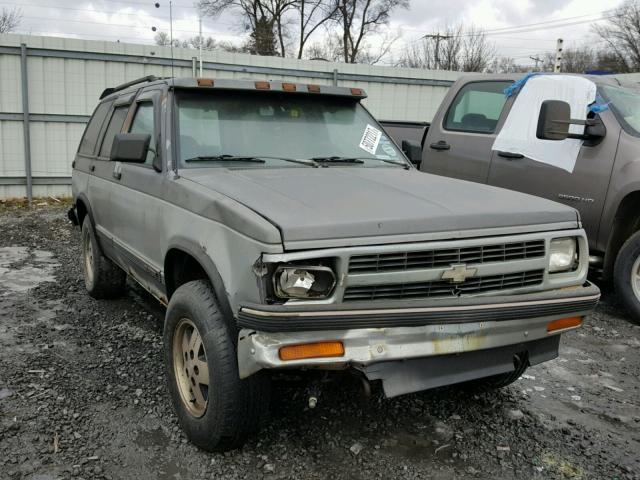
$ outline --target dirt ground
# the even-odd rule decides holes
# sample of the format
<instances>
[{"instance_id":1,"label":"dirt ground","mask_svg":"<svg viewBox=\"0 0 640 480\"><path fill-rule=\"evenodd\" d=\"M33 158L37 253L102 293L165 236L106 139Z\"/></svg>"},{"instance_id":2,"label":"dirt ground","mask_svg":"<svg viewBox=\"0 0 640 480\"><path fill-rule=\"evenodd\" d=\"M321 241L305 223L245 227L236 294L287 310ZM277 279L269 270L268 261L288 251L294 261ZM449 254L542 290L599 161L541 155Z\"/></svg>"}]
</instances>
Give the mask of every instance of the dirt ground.
<instances>
[{"instance_id":1,"label":"dirt ground","mask_svg":"<svg viewBox=\"0 0 640 480\"><path fill-rule=\"evenodd\" d=\"M387 399L376 393L368 400L361 399L355 382L344 377L322 385L317 408L308 409L309 380L283 379L275 382L270 421L264 431L241 450L223 454L204 453L188 443L178 426L166 391L161 352L162 307L131 283L124 298L113 301L95 301L85 293L79 262L78 230L73 230L62 207L36 207L33 211L17 208L0 210L0 479L52 480L60 478L111 479L290 478L311 479L436 478L509 478L640 479L640 328L627 322L612 293L605 291L600 305L581 330L563 336L560 358L528 370L523 378L503 391L478 394L451 388Z\"/></svg>"}]
</instances>

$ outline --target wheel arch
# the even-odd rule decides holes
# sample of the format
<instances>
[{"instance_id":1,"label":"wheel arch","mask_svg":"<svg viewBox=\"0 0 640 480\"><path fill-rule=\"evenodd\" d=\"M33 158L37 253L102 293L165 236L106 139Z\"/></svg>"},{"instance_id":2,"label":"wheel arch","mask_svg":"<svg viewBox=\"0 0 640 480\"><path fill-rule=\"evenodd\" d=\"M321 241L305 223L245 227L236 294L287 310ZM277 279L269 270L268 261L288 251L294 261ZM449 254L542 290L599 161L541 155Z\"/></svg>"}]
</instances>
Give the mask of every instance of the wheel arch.
<instances>
[{"instance_id":1,"label":"wheel arch","mask_svg":"<svg viewBox=\"0 0 640 480\"><path fill-rule=\"evenodd\" d=\"M222 312L227 319L232 319L233 315L223 280L217 268L212 260L203 250L192 241L185 238L175 238L170 243L165 255L163 268L164 274L164 281L168 301L179 286L191 280L204 279L210 281Z\"/></svg>"},{"instance_id":2,"label":"wheel arch","mask_svg":"<svg viewBox=\"0 0 640 480\"><path fill-rule=\"evenodd\" d=\"M620 202L613 218L611 234L607 243L603 273L604 278L611 279L613 275L613 270L617 256L624 242L633 234L640 229L640 190L636 190L626 194Z\"/></svg>"}]
</instances>

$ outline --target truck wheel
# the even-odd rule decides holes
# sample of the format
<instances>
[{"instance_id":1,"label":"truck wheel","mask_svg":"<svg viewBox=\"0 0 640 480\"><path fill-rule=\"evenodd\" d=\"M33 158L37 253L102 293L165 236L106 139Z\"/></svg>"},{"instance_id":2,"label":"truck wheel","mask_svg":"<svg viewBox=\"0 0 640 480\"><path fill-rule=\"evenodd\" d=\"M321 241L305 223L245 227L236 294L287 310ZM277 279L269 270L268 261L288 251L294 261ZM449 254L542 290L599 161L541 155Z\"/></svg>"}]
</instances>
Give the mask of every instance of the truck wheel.
<instances>
[{"instance_id":1,"label":"truck wheel","mask_svg":"<svg viewBox=\"0 0 640 480\"><path fill-rule=\"evenodd\" d=\"M615 289L630 317L630 319L633 323L640 324L640 230L628 239L621 248L616 259L614 267L614 281Z\"/></svg>"},{"instance_id":2,"label":"truck wheel","mask_svg":"<svg viewBox=\"0 0 640 480\"><path fill-rule=\"evenodd\" d=\"M90 296L97 299L102 299L115 298L121 295L124 291L126 279L126 273L110 260L103 254L97 241L91 222L87 214L83 222L81 233L82 257L82 263L86 288Z\"/></svg>"},{"instance_id":3,"label":"truck wheel","mask_svg":"<svg viewBox=\"0 0 640 480\"><path fill-rule=\"evenodd\" d=\"M242 381L239 377L237 359L237 332L224 318L218 307L216 298L209 283L203 280L195 280L180 286L172 296L167 309L164 331L164 347L167 378L171 399L180 423L188 438L197 446L208 451L225 451L241 447L249 436L258 431L268 412L269 380L262 371Z\"/></svg>"}]
</instances>

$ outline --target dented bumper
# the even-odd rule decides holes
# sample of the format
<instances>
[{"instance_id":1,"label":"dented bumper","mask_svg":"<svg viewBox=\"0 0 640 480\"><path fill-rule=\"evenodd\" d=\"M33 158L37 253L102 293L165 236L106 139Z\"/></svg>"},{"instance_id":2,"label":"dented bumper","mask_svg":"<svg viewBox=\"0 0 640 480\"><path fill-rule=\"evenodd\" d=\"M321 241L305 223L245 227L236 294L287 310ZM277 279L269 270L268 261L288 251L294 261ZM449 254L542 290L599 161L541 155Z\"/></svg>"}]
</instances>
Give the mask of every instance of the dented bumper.
<instances>
[{"instance_id":1,"label":"dented bumper","mask_svg":"<svg viewBox=\"0 0 640 480\"><path fill-rule=\"evenodd\" d=\"M553 337L568 329L547 332L548 322L561 318L587 315L595 308L600 295L597 287L589 283L582 286L549 292L499 297L480 297L461 299L454 305L445 305L442 301L422 304L403 302L404 309L392 302L383 308L363 309L356 305L336 309L336 305L311 307L307 305L294 309L290 306L242 306L238 319L239 330L238 357L240 376L245 378L262 369L285 368L338 368L355 367L366 371L371 365L402 360L419 359L523 345ZM282 361L279 354L280 347L322 341L342 341L345 355L338 357L312 358Z\"/></svg>"}]
</instances>

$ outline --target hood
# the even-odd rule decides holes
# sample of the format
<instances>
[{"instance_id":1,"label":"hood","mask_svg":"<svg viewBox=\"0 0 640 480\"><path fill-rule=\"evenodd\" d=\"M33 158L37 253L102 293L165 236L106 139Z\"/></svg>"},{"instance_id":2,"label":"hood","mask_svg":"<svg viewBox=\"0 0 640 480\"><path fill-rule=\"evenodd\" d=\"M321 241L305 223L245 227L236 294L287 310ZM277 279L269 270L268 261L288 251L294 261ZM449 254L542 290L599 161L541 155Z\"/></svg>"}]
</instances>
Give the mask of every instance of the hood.
<instances>
[{"instance_id":1,"label":"hood","mask_svg":"<svg viewBox=\"0 0 640 480\"><path fill-rule=\"evenodd\" d=\"M255 211L280 229L284 243L292 242L434 233L571 222L577 225L578 216L574 209L552 201L500 188L409 170L394 168L331 167L327 168L269 168L247 169L202 168L181 170L181 176L227 196Z\"/></svg>"}]
</instances>

